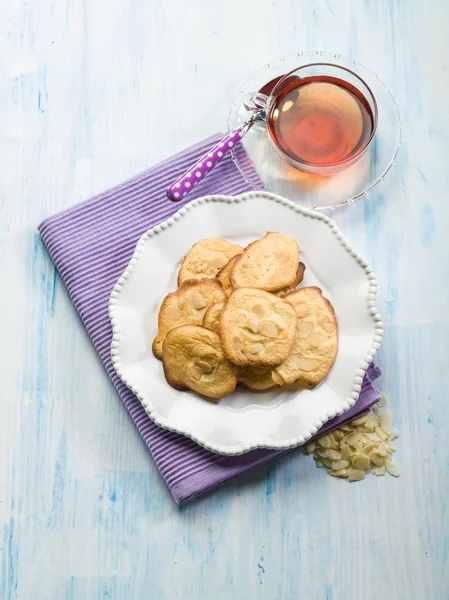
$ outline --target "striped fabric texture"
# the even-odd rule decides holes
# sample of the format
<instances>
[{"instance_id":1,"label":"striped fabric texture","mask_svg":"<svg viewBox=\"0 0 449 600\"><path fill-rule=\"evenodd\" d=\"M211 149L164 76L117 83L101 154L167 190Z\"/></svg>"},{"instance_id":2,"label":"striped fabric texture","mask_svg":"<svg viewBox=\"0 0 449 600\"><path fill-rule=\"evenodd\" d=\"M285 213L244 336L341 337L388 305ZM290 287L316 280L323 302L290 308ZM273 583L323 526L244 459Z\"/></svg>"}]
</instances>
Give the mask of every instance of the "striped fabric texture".
<instances>
[{"instance_id":1,"label":"striped fabric texture","mask_svg":"<svg viewBox=\"0 0 449 600\"><path fill-rule=\"evenodd\" d=\"M221 138L220 133L191 147L127 181L76 206L43 221L39 227L39 231L102 362L113 384L150 451L176 502L197 496L209 489L257 465L272 459L285 452L263 450L236 457L227 457L211 453L187 438L157 427L149 418L137 398L121 381L114 370L110 356L112 333L108 315L109 296L116 282L126 268L138 240L145 231L168 218L185 203L203 195L216 194L236 195L252 189L229 155L188 195L185 201L175 204L166 198L167 187ZM370 384L381 372L372 365L366 375L359 400L352 409L326 426L320 433L365 412L379 397L379 392ZM235 149L243 166L243 171L260 181L260 188L264 188L242 146L238 145Z\"/></svg>"}]
</instances>

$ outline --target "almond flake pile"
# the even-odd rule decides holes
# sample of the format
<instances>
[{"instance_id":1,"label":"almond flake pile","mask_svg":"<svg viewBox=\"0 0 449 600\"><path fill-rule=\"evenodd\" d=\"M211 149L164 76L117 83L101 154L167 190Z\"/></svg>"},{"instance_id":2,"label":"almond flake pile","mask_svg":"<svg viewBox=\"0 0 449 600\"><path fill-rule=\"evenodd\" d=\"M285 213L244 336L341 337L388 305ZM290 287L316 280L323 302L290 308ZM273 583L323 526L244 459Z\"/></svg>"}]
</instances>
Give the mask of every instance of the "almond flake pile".
<instances>
[{"instance_id":1,"label":"almond flake pile","mask_svg":"<svg viewBox=\"0 0 449 600\"><path fill-rule=\"evenodd\" d=\"M387 410L381 413L379 411L386 403L386 399L383 394L381 399L373 408L371 412L305 445L305 454L314 454L314 459L318 468L326 467L329 475L337 477L346 478L351 482L363 480L369 471L378 476L384 475L387 471L395 477L400 477L399 467L392 461L392 454L395 450L392 441L398 436L399 432L393 429L393 414Z\"/></svg>"}]
</instances>

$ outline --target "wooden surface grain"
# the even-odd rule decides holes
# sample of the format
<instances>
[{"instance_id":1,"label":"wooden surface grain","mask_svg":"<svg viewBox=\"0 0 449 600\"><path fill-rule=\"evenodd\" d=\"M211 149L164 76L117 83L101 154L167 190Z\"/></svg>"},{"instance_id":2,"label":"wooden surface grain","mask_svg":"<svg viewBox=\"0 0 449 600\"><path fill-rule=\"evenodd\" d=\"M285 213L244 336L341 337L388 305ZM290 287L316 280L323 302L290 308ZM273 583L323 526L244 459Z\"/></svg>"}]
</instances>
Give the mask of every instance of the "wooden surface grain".
<instances>
[{"instance_id":1,"label":"wooden surface grain","mask_svg":"<svg viewBox=\"0 0 449 600\"><path fill-rule=\"evenodd\" d=\"M443 0L426 4L417 0L218 1L146 0L41 1L11 0L0 4L0 332L0 527L0 598L6 600L99 599L187 599L445 600L449 598L449 464L447 379L449 335L448 188L449 85L448 4ZM332 214L354 247L370 261L379 280L378 307L384 316L386 335L378 359L384 373L382 383L401 431L397 455L401 479L371 477L355 485L330 478L298 451L180 508L176 507L126 412L116 397L35 229L40 220L122 180L213 132L225 129L228 108L240 84L254 70L275 57L302 49L321 49L353 56L382 75L401 107L404 143L396 166L370 200Z\"/></svg>"}]
</instances>

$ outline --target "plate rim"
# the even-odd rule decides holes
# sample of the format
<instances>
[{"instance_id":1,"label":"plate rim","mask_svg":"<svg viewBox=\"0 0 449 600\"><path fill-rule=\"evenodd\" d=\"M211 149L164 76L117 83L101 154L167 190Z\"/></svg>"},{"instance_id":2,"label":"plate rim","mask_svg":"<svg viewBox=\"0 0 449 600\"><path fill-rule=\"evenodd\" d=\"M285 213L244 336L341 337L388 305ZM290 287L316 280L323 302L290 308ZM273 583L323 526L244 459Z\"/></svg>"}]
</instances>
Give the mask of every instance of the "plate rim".
<instances>
[{"instance_id":1,"label":"plate rim","mask_svg":"<svg viewBox=\"0 0 449 600\"><path fill-rule=\"evenodd\" d=\"M214 453L231 456L241 454L258 449L284 450L304 444L328 421L348 410L354 405L359 396L364 375L368 367L382 342L384 328L381 316L376 307L375 300L377 288L377 280L370 265L350 245L336 224L326 214L303 207L284 197L266 191L251 191L236 196L218 195L211 195L198 198L185 205L168 219L149 229L142 235L136 245L131 258L125 270L116 283L109 297L108 312L112 328L111 355L112 364L120 379L137 397L149 418L157 425L167 430L181 434ZM207 441L159 416L150 399L133 386L132 382L128 381L123 371L119 349L122 334L116 312L120 294L126 282L134 271L134 267L142 253L144 244L152 237L173 226L191 210L208 203L219 203L236 204L260 197L275 202L307 217L319 220L327 225L338 241L360 266L368 279L367 305L368 313L375 327L371 346L360 363L354 376L350 394L335 410L329 411L314 422L312 426L300 432L296 437L276 442L257 440L249 444L228 446Z\"/></svg>"}]
</instances>

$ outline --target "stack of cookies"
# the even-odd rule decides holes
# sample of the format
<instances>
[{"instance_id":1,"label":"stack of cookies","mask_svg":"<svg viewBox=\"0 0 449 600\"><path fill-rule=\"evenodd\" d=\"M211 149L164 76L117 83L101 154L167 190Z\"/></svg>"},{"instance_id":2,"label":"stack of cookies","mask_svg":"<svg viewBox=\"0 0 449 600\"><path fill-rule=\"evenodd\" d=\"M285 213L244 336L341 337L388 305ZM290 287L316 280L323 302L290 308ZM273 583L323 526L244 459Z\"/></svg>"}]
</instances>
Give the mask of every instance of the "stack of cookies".
<instances>
[{"instance_id":1,"label":"stack of cookies","mask_svg":"<svg viewBox=\"0 0 449 600\"><path fill-rule=\"evenodd\" d=\"M238 383L250 389L261 391L292 383L311 389L324 379L335 360L338 347L338 328L333 307L318 287L305 287L296 289L303 279L305 266L299 259L299 247L296 241L280 233L269 232L262 238L250 244L245 248L222 239L205 239L195 244L183 260L178 277L178 290L165 298L160 308L158 320L158 333L153 343L153 351L156 357L162 360L167 381L174 387L181 390L189 389L209 399L217 400L233 393Z\"/></svg>"}]
</instances>

